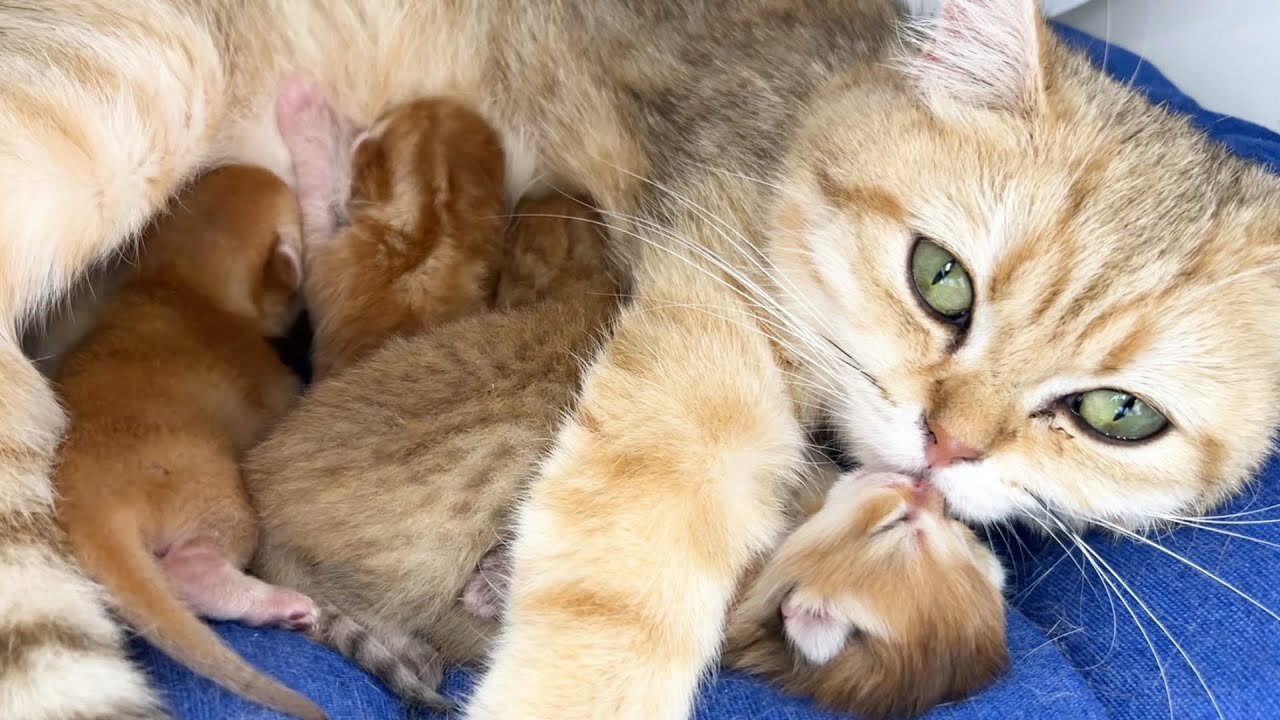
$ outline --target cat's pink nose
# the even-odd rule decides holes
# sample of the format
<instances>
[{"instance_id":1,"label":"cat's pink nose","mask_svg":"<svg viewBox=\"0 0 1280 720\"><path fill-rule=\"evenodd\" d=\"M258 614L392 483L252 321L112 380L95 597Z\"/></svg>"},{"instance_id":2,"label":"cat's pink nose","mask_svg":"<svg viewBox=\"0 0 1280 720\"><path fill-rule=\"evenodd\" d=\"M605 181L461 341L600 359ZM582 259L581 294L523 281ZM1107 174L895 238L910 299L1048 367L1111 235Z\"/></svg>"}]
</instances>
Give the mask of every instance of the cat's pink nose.
<instances>
[{"instance_id":1,"label":"cat's pink nose","mask_svg":"<svg viewBox=\"0 0 1280 720\"><path fill-rule=\"evenodd\" d=\"M926 461L929 468L939 468L948 466L958 462L976 460L982 454L977 450L965 444L946 431L944 427L936 423L927 421L926 426L928 433L926 440L925 453Z\"/></svg>"}]
</instances>

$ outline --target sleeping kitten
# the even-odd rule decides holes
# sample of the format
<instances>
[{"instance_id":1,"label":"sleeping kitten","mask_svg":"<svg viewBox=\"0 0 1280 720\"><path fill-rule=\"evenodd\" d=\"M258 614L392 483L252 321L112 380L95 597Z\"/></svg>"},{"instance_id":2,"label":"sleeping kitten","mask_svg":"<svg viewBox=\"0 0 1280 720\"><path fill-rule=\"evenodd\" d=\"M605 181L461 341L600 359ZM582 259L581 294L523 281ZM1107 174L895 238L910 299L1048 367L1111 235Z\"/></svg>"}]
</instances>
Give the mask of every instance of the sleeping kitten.
<instances>
[{"instance_id":1,"label":"sleeping kitten","mask_svg":"<svg viewBox=\"0 0 1280 720\"><path fill-rule=\"evenodd\" d=\"M475 113L448 99L419 100L392 108L358 139L348 161L349 123L332 112L317 85L301 77L286 82L277 104L276 118L294 161L306 241L305 297L314 323L313 373L316 379L355 362L396 335L408 336L488 307L493 297L502 228L505 224L503 150L495 130ZM336 152L342 152L342 162L334 162Z\"/></svg>"},{"instance_id":2,"label":"sleeping kitten","mask_svg":"<svg viewBox=\"0 0 1280 720\"><path fill-rule=\"evenodd\" d=\"M922 715L940 702L960 700L990 684L1008 665L1003 596L1004 572L996 557L964 524L947 517L941 495L929 484L900 474L856 472L844 475L831 486L820 509L800 522L759 569L749 572L729 615L723 664L771 679L789 693L813 697L822 707L868 719ZM463 590L461 605L481 618L499 617L509 588L510 559L505 545L488 552Z\"/></svg>"},{"instance_id":3,"label":"sleeping kitten","mask_svg":"<svg viewBox=\"0 0 1280 720\"><path fill-rule=\"evenodd\" d=\"M284 333L298 310L294 298L300 280L298 208L288 187L265 169L230 165L210 172L179 196L146 237L138 268L126 277L94 327L69 354L56 380L71 417L56 476L58 518L82 567L108 590L120 615L150 642L197 672L254 701L301 718L322 719L325 712L300 695L258 672L219 640L215 633L194 615L305 630L316 618L315 604L300 593L267 584L243 573L257 541L255 522L240 478L239 457L294 401L298 383L263 337Z\"/></svg>"},{"instance_id":4,"label":"sleeping kitten","mask_svg":"<svg viewBox=\"0 0 1280 720\"><path fill-rule=\"evenodd\" d=\"M599 327L574 316L603 320L613 306L594 220L578 202L555 198L521 204L509 234L495 311L426 332L411 341L392 341L390 347L319 384L268 440L251 452L246 473L265 527L257 564L264 576L308 591L338 613L339 621L319 627L318 637L353 656L405 697L436 705L437 649L451 662L482 661L498 626L509 562L501 544L518 497L579 382L579 358ZM922 710L987 683L1004 665L1003 607L996 561L964 527L943 517L937 492L904 486L900 476L858 476L840 482L823 510L786 541L734 613L728 662L780 680L787 689L812 693L831 707L870 714ZM293 142L295 137L342 137L313 129L337 124L315 91L309 107L296 102L297 87L284 93L286 139L294 148L300 188L329 187L334 174L317 163L318 143ZM783 583L807 582L845 606L861 603L887 630L844 649L847 618L799 618L777 627L763 620L804 599L805 584L788 595ZM411 156L406 147L435 143L452 177L473 165L451 132L427 123L408 135L374 137L389 158ZM466 185L412 181L388 186L387 196L426 195L440 186L467 193ZM370 288L396 288L403 275L370 273L358 264L329 270L362 275ZM847 552L814 557L813 547L831 543L849 545ZM302 194L300 203L322 217L329 202ZM393 290L366 298L374 306L400 302ZM358 229L359 221L330 242L358 230L360 239L378 236L380 228ZM308 272L309 282L341 284L342 278ZM356 164L356 182L373 168ZM789 643L799 648L804 660L792 660Z\"/></svg>"},{"instance_id":5,"label":"sleeping kitten","mask_svg":"<svg viewBox=\"0 0 1280 720\"><path fill-rule=\"evenodd\" d=\"M929 484L896 474L856 472L842 476L829 490L823 507L793 530L744 588L730 614L724 658L726 664L773 679L790 692L814 697L821 705L869 719L923 714L940 702L962 699L991 683L1008 665L1002 592L1005 575L996 558L966 526L946 516L941 495Z\"/></svg>"}]
</instances>

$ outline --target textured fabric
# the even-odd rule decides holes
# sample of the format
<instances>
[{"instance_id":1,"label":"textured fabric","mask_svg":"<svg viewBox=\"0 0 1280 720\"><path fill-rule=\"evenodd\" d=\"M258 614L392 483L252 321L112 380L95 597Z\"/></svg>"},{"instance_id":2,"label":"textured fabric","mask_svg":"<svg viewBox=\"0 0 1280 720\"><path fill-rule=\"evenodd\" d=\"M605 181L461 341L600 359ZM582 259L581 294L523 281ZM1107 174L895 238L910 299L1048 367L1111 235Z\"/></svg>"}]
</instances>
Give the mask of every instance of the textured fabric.
<instances>
[{"instance_id":1,"label":"textured fabric","mask_svg":"<svg viewBox=\"0 0 1280 720\"><path fill-rule=\"evenodd\" d=\"M1166 552L1132 541L1089 536L1098 563L1114 576L1103 581L1078 549L1068 555L1061 547L1020 534L1003 533L994 538L1013 569L1008 631L1013 667L996 685L967 702L937 709L929 720L1096 718L1279 718L1280 712L1280 620ZM1220 524L1161 535L1155 541L1235 586L1265 607L1280 607L1275 559L1280 543L1280 514L1267 508L1280 502L1280 464L1272 461L1253 488L1223 513L1263 511L1221 519L1230 522L1271 519L1272 524ZM251 661L317 701L337 720L401 718L406 711L374 680L333 653L291 633L221 624L218 632ZM1243 156L1280 170L1280 137L1247 122L1201 110L1149 64L1127 52L1062 27L1064 38L1082 47L1115 76L1142 88L1153 100L1190 115L1207 132ZM757 681L724 672L707 685L697 703L697 720L821 720L833 717L805 701L783 697ZM182 720L278 718L199 679L139 641L135 652ZM474 677L457 670L448 676L446 690L456 698L466 697Z\"/></svg>"}]
</instances>

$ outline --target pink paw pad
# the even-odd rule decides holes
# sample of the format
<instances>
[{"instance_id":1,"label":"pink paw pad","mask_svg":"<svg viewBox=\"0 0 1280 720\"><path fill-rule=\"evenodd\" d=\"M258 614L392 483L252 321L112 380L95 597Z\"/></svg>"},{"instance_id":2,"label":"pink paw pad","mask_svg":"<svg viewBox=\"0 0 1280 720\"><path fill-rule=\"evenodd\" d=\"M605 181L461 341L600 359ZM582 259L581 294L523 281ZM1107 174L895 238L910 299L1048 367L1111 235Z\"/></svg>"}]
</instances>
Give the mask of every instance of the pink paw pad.
<instances>
[{"instance_id":1,"label":"pink paw pad","mask_svg":"<svg viewBox=\"0 0 1280 720\"><path fill-rule=\"evenodd\" d=\"M461 601L465 610L477 617L485 619L495 619L499 614L501 608L497 593L481 573L476 573L468 582L462 594Z\"/></svg>"},{"instance_id":2,"label":"pink paw pad","mask_svg":"<svg viewBox=\"0 0 1280 720\"><path fill-rule=\"evenodd\" d=\"M265 597L255 612L251 612L246 620L251 625L274 626L297 631L305 631L314 626L318 618L319 610L315 603L307 596L291 590L274 590Z\"/></svg>"}]
</instances>

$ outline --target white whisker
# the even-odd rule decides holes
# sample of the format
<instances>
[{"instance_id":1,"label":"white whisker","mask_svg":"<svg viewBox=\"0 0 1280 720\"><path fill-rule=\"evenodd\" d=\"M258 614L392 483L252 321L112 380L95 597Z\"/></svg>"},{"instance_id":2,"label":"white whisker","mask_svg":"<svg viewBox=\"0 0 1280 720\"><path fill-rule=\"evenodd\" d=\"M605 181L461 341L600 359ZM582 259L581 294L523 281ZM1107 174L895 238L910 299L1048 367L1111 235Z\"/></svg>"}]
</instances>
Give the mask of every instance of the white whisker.
<instances>
[{"instance_id":1,"label":"white whisker","mask_svg":"<svg viewBox=\"0 0 1280 720\"><path fill-rule=\"evenodd\" d=\"M1197 563L1139 534L1128 530L1118 525L1099 520L1098 522L1105 527L1157 550L1200 572L1210 579L1221 585L1259 609L1278 622L1280 622L1280 615L1266 606L1256 599Z\"/></svg>"},{"instance_id":2,"label":"white whisker","mask_svg":"<svg viewBox=\"0 0 1280 720\"><path fill-rule=\"evenodd\" d=\"M1192 528L1235 538L1278 549L1280 549L1280 543L1277 543L1246 535L1241 533L1225 530L1204 525L1191 521L1172 518L1167 518L1171 522Z\"/></svg>"},{"instance_id":3,"label":"white whisker","mask_svg":"<svg viewBox=\"0 0 1280 720\"><path fill-rule=\"evenodd\" d=\"M1081 536L1067 527L1056 518L1049 516L1055 523L1081 551L1083 556L1114 595L1122 604L1130 616L1146 643L1155 662L1165 690L1167 706L1171 720L1173 716L1173 706L1172 693L1164 664L1145 626L1139 619L1129 601L1121 592L1116 582L1121 580L1113 571L1109 573L1104 571L1101 559ZM1135 602L1139 602L1135 594L1124 584L1125 589ZM1147 615L1155 620L1151 613L1144 610Z\"/></svg>"},{"instance_id":4,"label":"white whisker","mask_svg":"<svg viewBox=\"0 0 1280 720\"><path fill-rule=\"evenodd\" d=\"M1108 571L1117 583L1132 597L1135 602L1161 631L1179 653L1200 684L1220 720L1225 720L1215 696L1209 687L1202 673L1192 660L1189 654L1148 606L1110 564L1098 553L1092 549L1082 544L1081 549L1091 555L1100 566ZM1077 542L1083 542L1077 534ZM1168 687L1166 679L1166 692Z\"/></svg>"}]
</instances>

